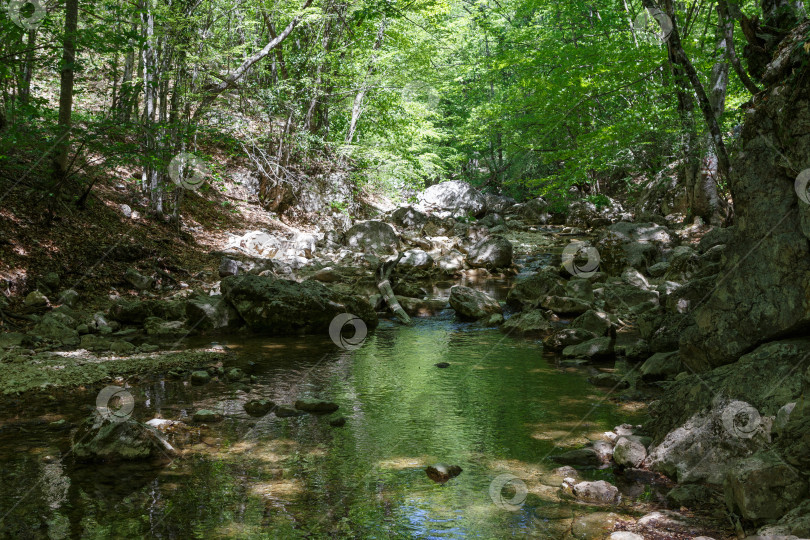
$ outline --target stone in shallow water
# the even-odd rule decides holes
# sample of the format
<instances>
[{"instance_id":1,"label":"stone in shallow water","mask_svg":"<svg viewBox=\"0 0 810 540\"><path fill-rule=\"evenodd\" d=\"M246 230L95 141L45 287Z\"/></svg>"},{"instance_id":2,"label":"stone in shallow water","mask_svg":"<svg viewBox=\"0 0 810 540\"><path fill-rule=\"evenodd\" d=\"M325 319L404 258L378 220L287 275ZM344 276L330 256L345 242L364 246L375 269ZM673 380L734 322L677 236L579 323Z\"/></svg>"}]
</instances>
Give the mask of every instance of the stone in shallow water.
<instances>
[{"instance_id":1,"label":"stone in shallow water","mask_svg":"<svg viewBox=\"0 0 810 540\"><path fill-rule=\"evenodd\" d=\"M306 412L283 406L279 406L274 410L276 417L283 418L301 416L306 414Z\"/></svg>"},{"instance_id":2,"label":"stone in shallow water","mask_svg":"<svg viewBox=\"0 0 810 540\"><path fill-rule=\"evenodd\" d=\"M191 373L190 380L191 384L197 386L204 385L211 381L211 376L207 371L199 370Z\"/></svg>"},{"instance_id":3,"label":"stone in shallow water","mask_svg":"<svg viewBox=\"0 0 810 540\"><path fill-rule=\"evenodd\" d=\"M118 421L98 415L94 415L82 424L74 437L73 454L79 461L114 461L137 460L156 458L169 458L175 454L174 448L159 435L153 428L129 419Z\"/></svg>"},{"instance_id":4,"label":"stone in shallow water","mask_svg":"<svg viewBox=\"0 0 810 540\"><path fill-rule=\"evenodd\" d=\"M294 405L296 409L314 414L326 414L334 412L339 409L339 405L335 403L317 400L297 400Z\"/></svg>"},{"instance_id":5,"label":"stone in shallow water","mask_svg":"<svg viewBox=\"0 0 810 540\"><path fill-rule=\"evenodd\" d=\"M344 427L347 421L345 417L341 416L340 416L329 421L330 426L335 427Z\"/></svg>"},{"instance_id":6,"label":"stone in shallow water","mask_svg":"<svg viewBox=\"0 0 810 540\"><path fill-rule=\"evenodd\" d=\"M442 368L447 368L451 365L447 362L440 362L435 364L435 367Z\"/></svg>"},{"instance_id":7,"label":"stone in shallow water","mask_svg":"<svg viewBox=\"0 0 810 540\"><path fill-rule=\"evenodd\" d=\"M582 448L569 451L552 457L555 462L567 465L583 467L600 467L603 463L603 459L599 452L592 448Z\"/></svg>"},{"instance_id":8,"label":"stone in shallow water","mask_svg":"<svg viewBox=\"0 0 810 540\"><path fill-rule=\"evenodd\" d=\"M223 415L215 411L210 410L206 409L202 409L194 413L192 420L197 423L209 423L218 422L223 420Z\"/></svg>"},{"instance_id":9,"label":"stone in shallow water","mask_svg":"<svg viewBox=\"0 0 810 540\"><path fill-rule=\"evenodd\" d=\"M618 502L620 495L617 487L603 480L591 481L579 482L573 486L573 492L576 498L588 502L606 504L611 504Z\"/></svg>"},{"instance_id":10,"label":"stone in shallow water","mask_svg":"<svg viewBox=\"0 0 810 540\"><path fill-rule=\"evenodd\" d=\"M275 403L266 399L260 399L256 400L252 400L245 403L244 408L247 413L251 416L257 417L261 417L267 414L275 407Z\"/></svg>"},{"instance_id":11,"label":"stone in shallow water","mask_svg":"<svg viewBox=\"0 0 810 540\"><path fill-rule=\"evenodd\" d=\"M434 465L428 466L425 470L428 477L435 482L442 484L459 475L463 470L458 465L448 465L439 463Z\"/></svg>"}]
</instances>

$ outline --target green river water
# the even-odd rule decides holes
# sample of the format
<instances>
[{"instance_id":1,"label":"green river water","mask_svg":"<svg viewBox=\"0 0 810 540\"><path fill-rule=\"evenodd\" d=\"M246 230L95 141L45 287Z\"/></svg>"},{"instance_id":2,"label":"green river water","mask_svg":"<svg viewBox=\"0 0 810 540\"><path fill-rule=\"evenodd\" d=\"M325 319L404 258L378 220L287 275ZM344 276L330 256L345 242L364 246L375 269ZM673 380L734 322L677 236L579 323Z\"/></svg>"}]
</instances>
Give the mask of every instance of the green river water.
<instances>
[{"instance_id":1,"label":"green river water","mask_svg":"<svg viewBox=\"0 0 810 540\"><path fill-rule=\"evenodd\" d=\"M0 536L19 538L465 538L554 537L569 526L571 516L592 510L556 498L560 479L550 473L557 465L549 458L635 417L587 382L583 369L559 367L536 341L510 337L495 329L457 322L449 310L438 317L418 319L408 328L384 320L356 351L345 351L321 337L221 341L232 352L224 366L239 366L255 376L248 388L216 381L200 387L162 377L135 383L130 389L135 399L134 417L142 422L157 417L181 420L201 408L219 409L226 420L172 438L184 455L164 464L80 465L70 460L70 428L92 413L98 388L58 393L46 402L7 401L0 413ZM243 402L260 396L288 405L305 396L337 402L348 423L342 428L329 427L329 417L253 418L244 413ZM460 465L464 472L443 486L426 477L424 467L437 462ZM507 473L520 479L491 494L493 481ZM609 470L583 471L584 478L616 480ZM449 369L433 367L438 362L450 362ZM505 508L501 501L519 503Z\"/></svg>"}]
</instances>

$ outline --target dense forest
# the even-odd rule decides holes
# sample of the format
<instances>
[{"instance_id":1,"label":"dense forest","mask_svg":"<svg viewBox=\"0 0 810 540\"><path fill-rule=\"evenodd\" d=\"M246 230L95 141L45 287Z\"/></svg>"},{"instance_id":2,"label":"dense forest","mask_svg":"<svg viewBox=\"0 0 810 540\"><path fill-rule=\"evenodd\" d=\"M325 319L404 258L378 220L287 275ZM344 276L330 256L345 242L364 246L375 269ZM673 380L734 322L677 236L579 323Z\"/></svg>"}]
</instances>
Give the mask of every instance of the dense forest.
<instances>
[{"instance_id":1,"label":"dense forest","mask_svg":"<svg viewBox=\"0 0 810 540\"><path fill-rule=\"evenodd\" d=\"M9 176L33 168L23 182L51 197L75 197L83 205L95 179L119 168L139 171L141 189L150 196L150 212L174 215L178 204L168 173L171 158L186 151L209 163L217 179L216 156L248 156L261 173L262 200L272 205L278 183L301 182L308 171L324 167L349 167L357 184L398 194L448 178L464 179L487 190L519 196L547 195L564 209L566 189L576 185L599 202L601 193L638 190L639 176L652 175L675 163L689 188L689 209L696 215L726 217L728 155L735 150L744 105L760 88L744 68L738 50L748 46L742 28L755 28L759 10L753 1L740 6L723 2L666 3L618 2L417 2L268 2L72 3L11 2L2 23L3 152Z\"/></svg>"},{"instance_id":2,"label":"dense forest","mask_svg":"<svg viewBox=\"0 0 810 540\"><path fill-rule=\"evenodd\" d=\"M7 0L0 4L0 480L0 538L538 538L636 540L810 537L810 71L810 22L803 2L792 0L141 0Z\"/></svg>"}]
</instances>

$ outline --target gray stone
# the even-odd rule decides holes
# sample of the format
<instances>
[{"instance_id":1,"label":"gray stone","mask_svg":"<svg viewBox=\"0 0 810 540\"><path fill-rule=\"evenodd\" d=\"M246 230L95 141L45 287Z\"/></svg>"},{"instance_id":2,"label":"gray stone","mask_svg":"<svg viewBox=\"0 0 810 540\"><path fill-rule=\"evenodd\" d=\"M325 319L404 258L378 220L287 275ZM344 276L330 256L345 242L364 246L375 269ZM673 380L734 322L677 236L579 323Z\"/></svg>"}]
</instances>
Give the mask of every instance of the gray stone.
<instances>
[{"instance_id":1,"label":"gray stone","mask_svg":"<svg viewBox=\"0 0 810 540\"><path fill-rule=\"evenodd\" d=\"M736 461L733 466L727 469L723 482L726 504L729 509L744 518L755 521L780 518L789 510L801 502L808 489L807 480L803 478L796 469L783 461L772 450L765 450L747 458Z\"/></svg>"},{"instance_id":2,"label":"gray stone","mask_svg":"<svg viewBox=\"0 0 810 540\"><path fill-rule=\"evenodd\" d=\"M226 301L222 295L198 295L187 299L185 306L185 314L188 318L189 324L194 330L205 331L211 330L220 331L237 328L240 322L239 316L235 309Z\"/></svg>"},{"instance_id":3,"label":"gray stone","mask_svg":"<svg viewBox=\"0 0 810 540\"><path fill-rule=\"evenodd\" d=\"M128 268L124 277L126 281L132 285L136 290L143 291L153 288L155 281L153 278L142 275L133 268Z\"/></svg>"},{"instance_id":4,"label":"gray stone","mask_svg":"<svg viewBox=\"0 0 810 540\"><path fill-rule=\"evenodd\" d=\"M608 315L604 312L592 310L588 310L571 322L570 327L574 329L581 329L593 333L594 337L606 335L611 327L613 326Z\"/></svg>"},{"instance_id":5,"label":"gray stone","mask_svg":"<svg viewBox=\"0 0 810 540\"><path fill-rule=\"evenodd\" d=\"M472 267L480 267L493 269L500 268L507 268L512 265L513 249L511 242L502 236L490 236L479 241L468 251L467 262Z\"/></svg>"},{"instance_id":6,"label":"gray stone","mask_svg":"<svg viewBox=\"0 0 810 540\"><path fill-rule=\"evenodd\" d=\"M407 268L424 269L432 268L434 261L432 257L422 249L413 249L404 252L403 257L398 264L398 268L409 269Z\"/></svg>"},{"instance_id":7,"label":"gray stone","mask_svg":"<svg viewBox=\"0 0 810 540\"><path fill-rule=\"evenodd\" d=\"M506 302L511 306L520 308L533 307L537 307L542 299L550 295L565 295L563 281L557 273L549 270L541 270L535 273L525 276L520 276L516 279L512 288L508 293Z\"/></svg>"},{"instance_id":8,"label":"gray stone","mask_svg":"<svg viewBox=\"0 0 810 540\"><path fill-rule=\"evenodd\" d=\"M190 332L182 321L166 321L157 317L148 317L144 323L144 328L147 335L157 338L174 338L187 336Z\"/></svg>"},{"instance_id":9,"label":"gray stone","mask_svg":"<svg viewBox=\"0 0 810 540\"><path fill-rule=\"evenodd\" d=\"M552 460L563 465L568 465L576 467L585 467L592 468L602 466L605 462L602 453L591 447L577 449L568 451L558 455L552 456Z\"/></svg>"},{"instance_id":10,"label":"gray stone","mask_svg":"<svg viewBox=\"0 0 810 540\"><path fill-rule=\"evenodd\" d=\"M639 467L646 457L647 453L645 446L639 442L626 437L622 437L618 439L613 451L613 458L616 463L623 467L635 468Z\"/></svg>"},{"instance_id":11,"label":"gray stone","mask_svg":"<svg viewBox=\"0 0 810 540\"><path fill-rule=\"evenodd\" d=\"M502 313L502 309L499 303L495 299L483 292L464 286L457 285L451 288L449 301L451 306L456 312L459 317L470 320L476 320L497 313Z\"/></svg>"},{"instance_id":12,"label":"gray stone","mask_svg":"<svg viewBox=\"0 0 810 540\"><path fill-rule=\"evenodd\" d=\"M74 436L74 444L72 448L72 455L80 461L114 461L139 460L155 458L170 458L176 453L175 449L159 435L155 429L130 419L115 421L108 417L95 415L82 424Z\"/></svg>"},{"instance_id":13,"label":"gray stone","mask_svg":"<svg viewBox=\"0 0 810 540\"><path fill-rule=\"evenodd\" d=\"M261 417L267 414L275 407L275 403L266 399L254 399L245 403L244 408L249 415L255 417Z\"/></svg>"},{"instance_id":14,"label":"gray stone","mask_svg":"<svg viewBox=\"0 0 810 540\"><path fill-rule=\"evenodd\" d=\"M218 412L206 409L201 409L193 414L192 421L196 423L212 423L219 422L223 420L223 415Z\"/></svg>"},{"instance_id":15,"label":"gray stone","mask_svg":"<svg viewBox=\"0 0 810 540\"><path fill-rule=\"evenodd\" d=\"M567 315L577 315L582 314L590 309L590 304L584 301L573 298L561 296L547 296L541 300L540 304L542 308L551 310L555 313Z\"/></svg>"},{"instance_id":16,"label":"gray stone","mask_svg":"<svg viewBox=\"0 0 810 540\"><path fill-rule=\"evenodd\" d=\"M310 279L300 283L268 277L248 275L226 277L221 283L221 289L226 300L237 312L251 331L273 335L284 335L304 333L327 333L331 322L338 314L349 313L361 319L369 329L375 328L379 322L376 313L365 298L342 294L328 288L319 282Z\"/></svg>"},{"instance_id":17,"label":"gray stone","mask_svg":"<svg viewBox=\"0 0 810 540\"><path fill-rule=\"evenodd\" d=\"M606 337L598 337L578 344L565 347L562 352L563 356L567 358L585 358L593 360L599 360L613 357L614 353L615 338L604 336Z\"/></svg>"},{"instance_id":18,"label":"gray stone","mask_svg":"<svg viewBox=\"0 0 810 540\"><path fill-rule=\"evenodd\" d=\"M728 470L734 470L736 461L749 456L769 444L768 433L758 414L742 402L717 399L711 409L694 414L685 424L668 433L661 443L651 448L645 463L648 468L674 478L680 483L708 482L714 484L721 484ZM705 391L699 386L696 391Z\"/></svg>"},{"instance_id":19,"label":"gray stone","mask_svg":"<svg viewBox=\"0 0 810 540\"><path fill-rule=\"evenodd\" d=\"M399 243L399 239L394 230L391 226L384 222L372 220L358 223L347 231L344 238L344 243L347 247L360 250L367 253L382 254L392 254L397 250Z\"/></svg>"},{"instance_id":20,"label":"gray stone","mask_svg":"<svg viewBox=\"0 0 810 540\"><path fill-rule=\"evenodd\" d=\"M25 297L23 304L27 308L39 308L46 307L49 303L48 299L42 292L38 291L33 291Z\"/></svg>"},{"instance_id":21,"label":"gray stone","mask_svg":"<svg viewBox=\"0 0 810 540\"><path fill-rule=\"evenodd\" d=\"M642 365L640 369L641 377L645 382L651 382L665 380L674 377L683 370L678 351L664 353L656 353L647 359Z\"/></svg>"},{"instance_id":22,"label":"gray stone","mask_svg":"<svg viewBox=\"0 0 810 540\"><path fill-rule=\"evenodd\" d=\"M591 281L587 279L571 277L565 285L565 292L564 296L570 297L588 303L590 303L594 301L593 287Z\"/></svg>"},{"instance_id":23,"label":"gray stone","mask_svg":"<svg viewBox=\"0 0 810 540\"><path fill-rule=\"evenodd\" d=\"M393 212L390 219L397 225L404 228L418 228L424 225L427 220L427 216L423 213L417 210L410 206L406 207L400 207Z\"/></svg>"},{"instance_id":24,"label":"gray stone","mask_svg":"<svg viewBox=\"0 0 810 540\"><path fill-rule=\"evenodd\" d=\"M514 332L520 335L544 335L553 330L552 324L543 310L529 310L511 316L502 326L502 330L510 334Z\"/></svg>"},{"instance_id":25,"label":"gray stone","mask_svg":"<svg viewBox=\"0 0 810 540\"><path fill-rule=\"evenodd\" d=\"M675 508L685 507L692 508L698 508L705 507L712 497L711 491L707 487L700 484L682 484L676 486L668 492L666 496L668 504Z\"/></svg>"},{"instance_id":26,"label":"gray stone","mask_svg":"<svg viewBox=\"0 0 810 540\"><path fill-rule=\"evenodd\" d=\"M218 271L220 277L223 278L229 276L233 276L239 274L239 267L237 261L226 257L223 257L219 266Z\"/></svg>"},{"instance_id":27,"label":"gray stone","mask_svg":"<svg viewBox=\"0 0 810 540\"><path fill-rule=\"evenodd\" d=\"M67 289L62 291L58 295L58 302L69 307L74 307L78 301L79 297L79 293L72 289Z\"/></svg>"},{"instance_id":28,"label":"gray stone","mask_svg":"<svg viewBox=\"0 0 810 540\"><path fill-rule=\"evenodd\" d=\"M566 328L555 332L544 340L544 348L553 351L562 351L567 347L580 344L598 337L596 334L585 329L579 328Z\"/></svg>"},{"instance_id":29,"label":"gray stone","mask_svg":"<svg viewBox=\"0 0 810 540\"><path fill-rule=\"evenodd\" d=\"M484 215L487 209L485 197L479 191L463 181L448 181L430 186L418 196L421 204L426 208L447 212L454 217L480 217Z\"/></svg>"},{"instance_id":30,"label":"gray stone","mask_svg":"<svg viewBox=\"0 0 810 540\"><path fill-rule=\"evenodd\" d=\"M618 502L620 498L619 490L611 484L603 480L597 481L586 481L577 483L573 487L573 492L576 498L587 502L603 504L614 504Z\"/></svg>"}]
</instances>

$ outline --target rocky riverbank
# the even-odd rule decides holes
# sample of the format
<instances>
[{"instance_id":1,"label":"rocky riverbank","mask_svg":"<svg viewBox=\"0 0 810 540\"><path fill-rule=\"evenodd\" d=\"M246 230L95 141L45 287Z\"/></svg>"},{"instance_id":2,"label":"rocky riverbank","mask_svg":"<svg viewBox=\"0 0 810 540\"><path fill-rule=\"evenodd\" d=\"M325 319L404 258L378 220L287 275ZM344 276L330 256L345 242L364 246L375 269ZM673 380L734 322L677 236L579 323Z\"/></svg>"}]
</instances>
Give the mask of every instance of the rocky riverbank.
<instances>
[{"instance_id":1,"label":"rocky riverbank","mask_svg":"<svg viewBox=\"0 0 810 540\"><path fill-rule=\"evenodd\" d=\"M179 282L171 291L156 291L154 277L130 270L125 277L137 294L109 297L106 308L88 311L76 291L60 289L56 274L14 308L16 319L30 322L28 330L1 335L0 391L10 393L89 384L137 373L170 373L172 377L195 379L195 373L216 376L224 350L179 352L193 336L328 334L335 317L348 312L369 331L398 304L410 317L429 316L451 307L459 319L501 328L505 334L543 340L545 349L560 353L560 366L590 366L592 384L609 389L616 400L652 400L653 419L643 427L621 426L583 447L554 456L564 466L583 468L615 467L622 476L653 485L679 482L666 496L673 511L713 505L740 530L807 536L807 439L805 396L810 385L810 373L805 368L809 342L797 338L763 344L733 364L696 374L678 344L694 312L716 285L732 231L695 224L677 229L678 216L635 216L613 201L601 208L583 200L574 203L566 217L551 214L542 198L519 204L508 198L482 194L460 182L448 182L428 189L415 205L388 209L376 219L358 222L346 229L307 233L294 231L283 237L260 229L235 238L223 252L211 279L191 287ZM616 488L605 482L580 482L571 468L559 488L563 496L608 508L619 503ZM687 534L694 522L673 513L635 520L604 520L643 535ZM482 290L479 285L493 279L514 280L504 306ZM386 296L382 282L389 283L394 295Z\"/></svg>"}]
</instances>

